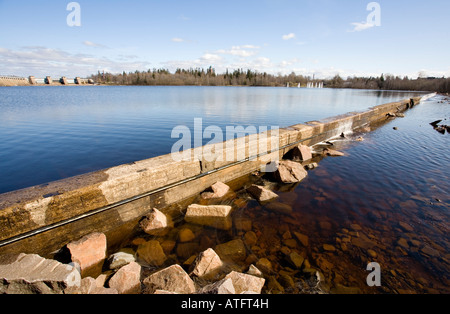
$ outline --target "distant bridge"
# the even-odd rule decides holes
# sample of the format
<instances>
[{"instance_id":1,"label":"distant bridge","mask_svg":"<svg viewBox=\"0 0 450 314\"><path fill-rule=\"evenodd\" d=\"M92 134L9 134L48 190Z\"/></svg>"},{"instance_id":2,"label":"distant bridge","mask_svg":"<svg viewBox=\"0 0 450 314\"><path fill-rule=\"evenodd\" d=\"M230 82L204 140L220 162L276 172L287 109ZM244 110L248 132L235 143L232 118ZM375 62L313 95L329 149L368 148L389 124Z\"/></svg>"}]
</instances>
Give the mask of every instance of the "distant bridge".
<instances>
[{"instance_id":1,"label":"distant bridge","mask_svg":"<svg viewBox=\"0 0 450 314\"><path fill-rule=\"evenodd\" d=\"M11 76L0 76L0 86L18 86L41 85L91 85L96 83L91 79L79 78L81 77L70 78L62 77L58 79L54 79L48 75L44 78L37 78L33 76L29 76L28 78L23 77Z\"/></svg>"}]
</instances>

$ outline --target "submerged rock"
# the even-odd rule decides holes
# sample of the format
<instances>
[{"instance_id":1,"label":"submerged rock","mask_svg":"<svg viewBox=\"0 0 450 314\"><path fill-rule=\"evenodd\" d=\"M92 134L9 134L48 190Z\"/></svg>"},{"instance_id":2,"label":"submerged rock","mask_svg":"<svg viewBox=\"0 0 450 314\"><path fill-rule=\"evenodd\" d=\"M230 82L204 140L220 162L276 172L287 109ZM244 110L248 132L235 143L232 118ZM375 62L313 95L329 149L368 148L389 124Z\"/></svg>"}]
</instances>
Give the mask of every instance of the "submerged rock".
<instances>
[{"instance_id":1,"label":"submerged rock","mask_svg":"<svg viewBox=\"0 0 450 314\"><path fill-rule=\"evenodd\" d=\"M232 207L225 205L215 205L205 206L194 204L188 207L185 219L186 222L212 227L218 229L227 230L231 229L232 225L232 221L231 216Z\"/></svg>"},{"instance_id":2,"label":"submerged rock","mask_svg":"<svg viewBox=\"0 0 450 314\"><path fill-rule=\"evenodd\" d=\"M141 260L146 263L150 266L154 266L158 267L164 264L167 258L159 242L155 240L151 240L140 245L137 250L137 257Z\"/></svg>"},{"instance_id":3,"label":"submerged rock","mask_svg":"<svg viewBox=\"0 0 450 314\"><path fill-rule=\"evenodd\" d=\"M242 240L241 239L237 239L226 243L217 245L215 248L216 253L222 258L220 259L235 261L242 261L246 259L247 255L245 246Z\"/></svg>"}]
</instances>

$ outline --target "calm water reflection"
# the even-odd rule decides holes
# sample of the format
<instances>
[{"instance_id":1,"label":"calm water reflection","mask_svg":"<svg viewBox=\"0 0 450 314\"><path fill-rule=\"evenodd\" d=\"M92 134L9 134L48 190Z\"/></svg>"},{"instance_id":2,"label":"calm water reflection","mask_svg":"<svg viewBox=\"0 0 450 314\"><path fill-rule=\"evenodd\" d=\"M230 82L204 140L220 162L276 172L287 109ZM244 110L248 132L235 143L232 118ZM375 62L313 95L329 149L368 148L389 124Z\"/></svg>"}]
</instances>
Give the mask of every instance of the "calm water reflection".
<instances>
[{"instance_id":1,"label":"calm water reflection","mask_svg":"<svg viewBox=\"0 0 450 314\"><path fill-rule=\"evenodd\" d=\"M22 188L134 161L169 153L176 140L171 139L172 128L179 125L186 125L193 131L194 118L203 118L204 127L214 125L221 127L238 125L247 126L278 126L282 127L353 111L409 97L418 93L386 92L358 90L263 88L203 87L16 87L0 89L0 193Z\"/></svg>"}]
</instances>

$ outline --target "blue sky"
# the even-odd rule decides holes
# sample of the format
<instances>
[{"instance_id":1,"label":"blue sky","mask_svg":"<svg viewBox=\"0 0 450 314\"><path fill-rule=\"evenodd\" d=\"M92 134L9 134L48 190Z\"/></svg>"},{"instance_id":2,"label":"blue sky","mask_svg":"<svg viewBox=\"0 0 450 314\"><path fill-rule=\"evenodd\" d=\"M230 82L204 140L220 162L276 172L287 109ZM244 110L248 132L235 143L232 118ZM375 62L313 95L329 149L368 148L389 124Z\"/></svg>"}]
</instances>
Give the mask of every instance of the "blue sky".
<instances>
[{"instance_id":1,"label":"blue sky","mask_svg":"<svg viewBox=\"0 0 450 314\"><path fill-rule=\"evenodd\" d=\"M367 7L371 0L231 0L224 1L208 0L79 0L81 26L67 26L67 5L72 1L60 0L0 0L0 75L43 76L85 76L103 70L115 73L164 67L172 71L179 67L215 67L218 72L237 68L252 69L276 74L293 72L325 78L339 74L343 76L388 74L415 77L420 73L431 76L450 76L450 58L449 23L450 2L446 0L419 1L415 0L379 0L381 26L370 22Z\"/></svg>"}]
</instances>

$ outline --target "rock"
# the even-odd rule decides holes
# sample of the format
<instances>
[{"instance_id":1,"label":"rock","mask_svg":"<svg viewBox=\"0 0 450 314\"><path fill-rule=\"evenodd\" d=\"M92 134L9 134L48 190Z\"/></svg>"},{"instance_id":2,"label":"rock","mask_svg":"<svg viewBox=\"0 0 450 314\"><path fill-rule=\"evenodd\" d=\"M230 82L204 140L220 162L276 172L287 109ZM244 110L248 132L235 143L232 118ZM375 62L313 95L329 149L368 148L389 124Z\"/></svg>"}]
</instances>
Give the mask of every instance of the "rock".
<instances>
[{"instance_id":1,"label":"rock","mask_svg":"<svg viewBox=\"0 0 450 314\"><path fill-rule=\"evenodd\" d=\"M0 294L62 294L67 289L78 289L81 285L81 278L80 274L74 266L63 264L56 261L43 258L38 255L33 255L21 254L0 262Z\"/></svg>"},{"instance_id":2,"label":"rock","mask_svg":"<svg viewBox=\"0 0 450 314\"><path fill-rule=\"evenodd\" d=\"M183 294L193 294L196 290L194 282L184 270L181 266L177 265L172 266L157 272L151 275L144 280L143 283L145 287L145 292L151 294L158 290L162 290L174 293Z\"/></svg>"},{"instance_id":3,"label":"rock","mask_svg":"<svg viewBox=\"0 0 450 314\"><path fill-rule=\"evenodd\" d=\"M353 229L355 231L362 231L362 227L360 225L356 224L352 224L350 225L351 229Z\"/></svg>"},{"instance_id":4,"label":"rock","mask_svg":"<svg viewBox=\"0 0 450 314\"><path fill-rule=\"evenodd\" d=\"M283 242L288 248L293 249L297 247L297 241L294 239L287 239L283 240Z\"/></svg>"},{"instance_id":5,"label":"rock","mask_svg":"<svg viewBox=\"0 0 450 314\"><path fill-rule=\"evenodd\" d=\"M218 255L224 260L239 261L243 261L245 260L247 255L245 246L242 240L241 239L237 239L226 243L222 244L216 246L215 250Z\"/></svg>"},{"instance_id":6,"label":"rock","mask_svg":"<svg viewBox=\"0 0 450 314\"><path fill-rule=\"evenodd\" d=\"M290 275L286 272L282 271L284 272L280 272L279 281L282 286L287 289L290 289L295 288L295 283L291 275Z\"/></svg>"},{"instance_id":7,"label":"rock","mask_svg":"<svg viewBox=\"0 0 450 314\"><path fill-rule=\"evenodd\" d=\"M262 259L259 259L256 265L256 267L262 271L264 273L270 274L273 270L272 268L272 264L269 260L265 258L260 258Z\"/></svg>"},{"instance_id":8,"label":"rock","mask_svg":"<svg viewBox=\"0 0 450 314\"><path fill-rule=\"evenodd\" d=\"M163 250L166 255L170 255L171 251L172 252L176 245L176 241L170 240L165 240L160 244L163 249Z\"/></svg>"},{"instance_id":9,"label":"rock","mask_svg":"<svg viewBox=\"0 0 450 314\"><path fill-rule=\"evenodd\" d=\"M207 286L201 289L199 293L202 294L212 294L225 295L236 294L232 279L228 278L229 279L224 279L222 280Z\"/></svg>"},{"instance_id":10,"label":"rock","mask_svg":"<svg viewBox=\"0 0 450 314\"><path fill-rule=\"evenodd\" d=\"M190 243L182 243L178 244L176 251L177 255L180 259L185 259L185 260L189 258L193 255L197 255L197 252L198 254L200 250L200 246L198 243L192 242L188 242Z\"/></svg>"},{"instance_id":11,"label":"rock","mask_svg":"<svg viewBox=\"0 0 450 314\"><path fill-rule=\"evenodd\" d=\"M137 250L137 257L144 262L150 266L154 266L158 267L164 264L167 258L159 242L155 240L152 240L140 245Z\"/></svg>"},{"instance_id":12,"label":"rock","mask_svg":"<svg viewBox=\"0 0 450 314\"><path fill-rule=\"evenodd\" d=\"M336 250L336 248L332 245L328 244L324 244L323 247L324 250L328 252L335 252Z\"/></svg>"},{"instance_id":13,"label":"rock","mask_svg":"<svg viewBox=\"0 0 450 314\"><path fill-rule=\"evenodd\" d=\"M368 251L367 249L367 253L368 253L370 257L375 258L377 258L377 253L373 250L369 249Z\"/></svg>"},{"instance_id":14,"label":"rock","mask_svg":"<svg viewBox=\"0 0 450 314\"><path fill-rule=\"evenodd\" d=\"M133 254L128 253L124 252L119 252L112 255L108 258L108 261L109 269L113 270L118 269L130 263L135 262L135 258Z\"/></svg>"},{"instance_id":15,"label":"rock","mask_svg":"<svg viewBox=\"0 0 450 314\"><path fill-rule=\"evenodd\" d=\"M275 193L269 190L264 187L256 185L252 185L251 187L247 189L247 192L252 195L255 199L262 203L271 201L278 198L279 196Z\"/></svg>"},{"instance_id":16,"label":"rock","mask_svg":"<svg viewBox=\"0 0 450 314\"><path fill-rule=\"evenodd\" d=\"M325 149L324 149L322 154L326 156L335 157L345 156L345 154L344 153L331 149L327 148Z\"/></svg>"},{"instance_id":17,"label":"rock","mask_svg":"<svg viewBox=\"0 0 450 314\"><path fill-rule=\"evenodd\" d=\"M316 163L312 163L305 166L306 171L307 170L312 170L318 167L319 165Z\"/></svg>"},{"instance_id":18,"label":"rock","mask_svg":"<svg viewBox=\"0 0 450 314\"><path fill-rule=\"evenodd\" d=\"M288 263L289 261L291 265L298 269L300 269L301 268L303 264L305 259L300 255L296 252L292 252L288 257Z\"/></svg>"},{"instance_id":19,"label":"rock","mask_svg":"<svg viewBox=\"0 0 450 314\"><path fill-rule=\"evenodd\" d=\"M160 235L165 235L174 226L171 217L166 215L158 210L154 209L140 222L140 226L146 234L157 236Z\"/></svg>"},{"instance_id":20,"label":"rock","mask_svg":"<svg viewBox=\"0 0 450 314\"><path fill-rule=\"evenodd\" d=\"M284 287L278 282L274 276L270 276L268 281L267 288L269 290L271 294L283 294L284 292Z\"/></svg>"},{"instance_id":21,"label":"rock","mask_svg":"<svg viewBox=\"0 0 450 314\"><path fill-rule=\"evenodd\" d=\"M211 188L212 192L205 192L201 194L201 197L206 200L221 198L225 196L230 190L230 187L227 185L221 182L218 182L211 186Z\"/></svg>"},{"instance_id":22,"label":"rock","mask_svg":"<svg viewBox=\"0 0 450 314\"><path fill-rule=\"evenodd\" d=\"M355 140L358 142L363 142L364 140L364 138L363 137L359 137Z\"/></svg>"},{"instance_id":23,"label":"rock","mask_svg":"<svg viewBox=\"0 0 450 314\"><path fill-rule=\"evenodd\" d=\"M305 235L297 232L294 232L294 235L300 242L304 247L308 247L309 245L309 240L308 236Z\"/></svg>"},{"instance_id":24,"label":"rock","mask_svg":"<svg viewBox=\"0 0 450 314\"><path fill-rule=\"evenodd\" d=\"M221 269L223 265L222 261L216 252L212 249L209 249L199 254L193 265L194 268L191 274L200 278L211 278Z\"/></svg>"},{"instance_id":25,"label":"rock","mask_svg":"<svg viewBox=\"0 0 450 314\"><path fill-rule=\"evenodd\" d=\"M132 262L127 265L119 269L112 277L109 281L109 287L117 290L121 294L140 294L141 290L141 284L140 280L141 276L141 266L135 262Z\"/></svg>"},{"instance_id":26,"label":"rock","mask_svg":"<svg viewBox=\"0 0 450 314\"><path fill-rule=\"evenodd\" d=\"M292 206L278 202L272 202L270 203L265 205L264 207L269 210L279 213L284 214L290 214L294 211L293 210Z\"/></svg>"},{"instance_id":27,"label":"rock","mask_svg":"<svg viewBox=\"0 0 450 314\"><path fill-rule=\"evenodd\" d=\"M340 284L336 284L338 285L330 291L334 294L349 295L356 294L360 294L362 293L360 288L356 287L347 287Z\"/></svg>"},{"instance_id":28,"label":"rock","mask_svg":"<svg viewBox=\"0 0 450 314\"><path fill-rule=\"evenodd\" d=\"M251 247L255 245L257 243L258 239L257 235L252 231L248 231L244 236L244 241L247 246Z\"/></svg>"},{"instance_id":29,"label":"rock","mask_svg":"<svg viewBox=\"0 0 450 314\"><path fill-rule=\"evenodd\" d=\"M230 216L232 210L232 206L222 205L215 205L205 206L194 204L188 207L187 212L185 217L185 221L199 225L203 225L219 229L226 230L231 229L232 225L232 220Z\"/></svg>"},{"instance_id":30,"label":"rock","mask_svg":"<svg viewBox=\"0 0 450 314\"><path fill-rule=\"evenodd\" d=\"M351 241L352 245L354 245L365 250L371 249L377 245L373 242L367 239L362 239L355 236L352 236Z\"/></svg>"},{"instance_id":31,"label":"rock","mask_svg":"<svg viewBox=\"0 0 450 314\"><path fill-rule=\"evenodd\" d=\"M156 290L154 293L154 295L178 295L178 293L171 292L163 290Z\"/></svg>"},{"instance_id":32,"label":"rock","mask_svg":"<svg viewBox=\"0 0 450 314\"><path fill-rule=\"evenodd\" d=\"M429 256L435 257L439 257L440 255L440 253L436 250L432 248L429 246L425 246L419 251L422 253Z\"/></svg>"},{"instance_id":33,"label":"rock","mask_svg":"<svg viewBox=\"0 0 450 314\"><path fill-rule=\"evenodd\" d=\"M240 294L243 292L254 292L260 294L263 287L265 283L265 279L254 276L233 271L224 278L227 279L231 279L234 287L236 294Z\"/></svg>"},{"instance_id":34,"label":"rock","mask_svg":"<svg viewBox=\"0 0 450 314\"><path fill-rule=\"evenodd\" d=\"M94 233L84 237L78 241L71 242L67 245L71 258L72 262L79 264L82 277L91 277L96 278L101 274L103 265L106 258L107 242L106 236L102 233Z\"/></svg>"},{"instance_id":35,"label":"rock","mask_svg":"<svg viewBox=\"0 0 450 314\"><path fill-rule=\"evenodd\" d=\"M183 243L188 242L189 242L193 241L196 237L194 233L188 228L184 228L179 232L178 237L179 242Z\"/></svg>"},{"instance_id":36,"label":"rock","mask_svg":"<svg viewBox=\"0 0 450 314\"><path fill-rule=\"evenodd\" d=\"M252 229L252 220L248 218L240 217L235 217L234 220L234 227L239 231L251 231Z\"/></svg>"},{"instance_id":37,"label":"rock","mask_svg":"<svg viewBox=\"0 0 450 314\"><path fill-rule=\"evenodd\" d=\"M408 224L404 222L399 222L399 225L404 231L409 232L413 232L414 230L414 228Z\"/></svg>"},{"instance_id":38,"label":"rock","mask_svg":"<svg viewBox=\"0 0 450 314\"><path fill-rule=\"evenodd\" d=\"M298 146L292 149L287 155L288 158L297 161L307 161L312 159L313 158L312 153L312 151L310 147L303 145L298 145Z\"/></svg>"},{"instance_id":39,"label":"rock","mask_svg":"<svg viewBox=\"0 0 450 314\"><path fill-rule=\"evenodd\" d=\"M409 249L409 246L407 240L403 238L402 238L398 240L397 243L399 246L405 249Z\"/></svg>"},{"instance_id":40,"label":"rock","mask_svg":"<svg viewBox=\"0 0 450 314\"><path fill-rule=\"evenodd\" d=\"M255 266L252 264L251 266L250 264L249 270L247 272L248 275L250 275L258 277L262 277L264 276L262 272Z\"/></svg>"},{"instance_id":41,"label":"rock","mask_svg":"<svg viewBox=\"0 0 450 314\"><path fill-rule=\"evenodd\" d=\"M301 164L296 162L286 160L279 162L278 167L274 174L275 179L280 182L288 184L297 183L301 181L307 177L308 173Z\"/></svg>"},{"instance_id":42,"label":"rock","mask_svg":"<svg viewBox=\"0 0 450 314\"><path fill-rule=\"evenodd\" d=\"M81 285L78 291L74 290L72 292L73 294L88 295L103 295L118 294L118 290L110 288L106 288L102 286L98 286L98 284L96 280L91 277L89 277L82 279L81 284Z\"/></svg>"}]
</instances>

